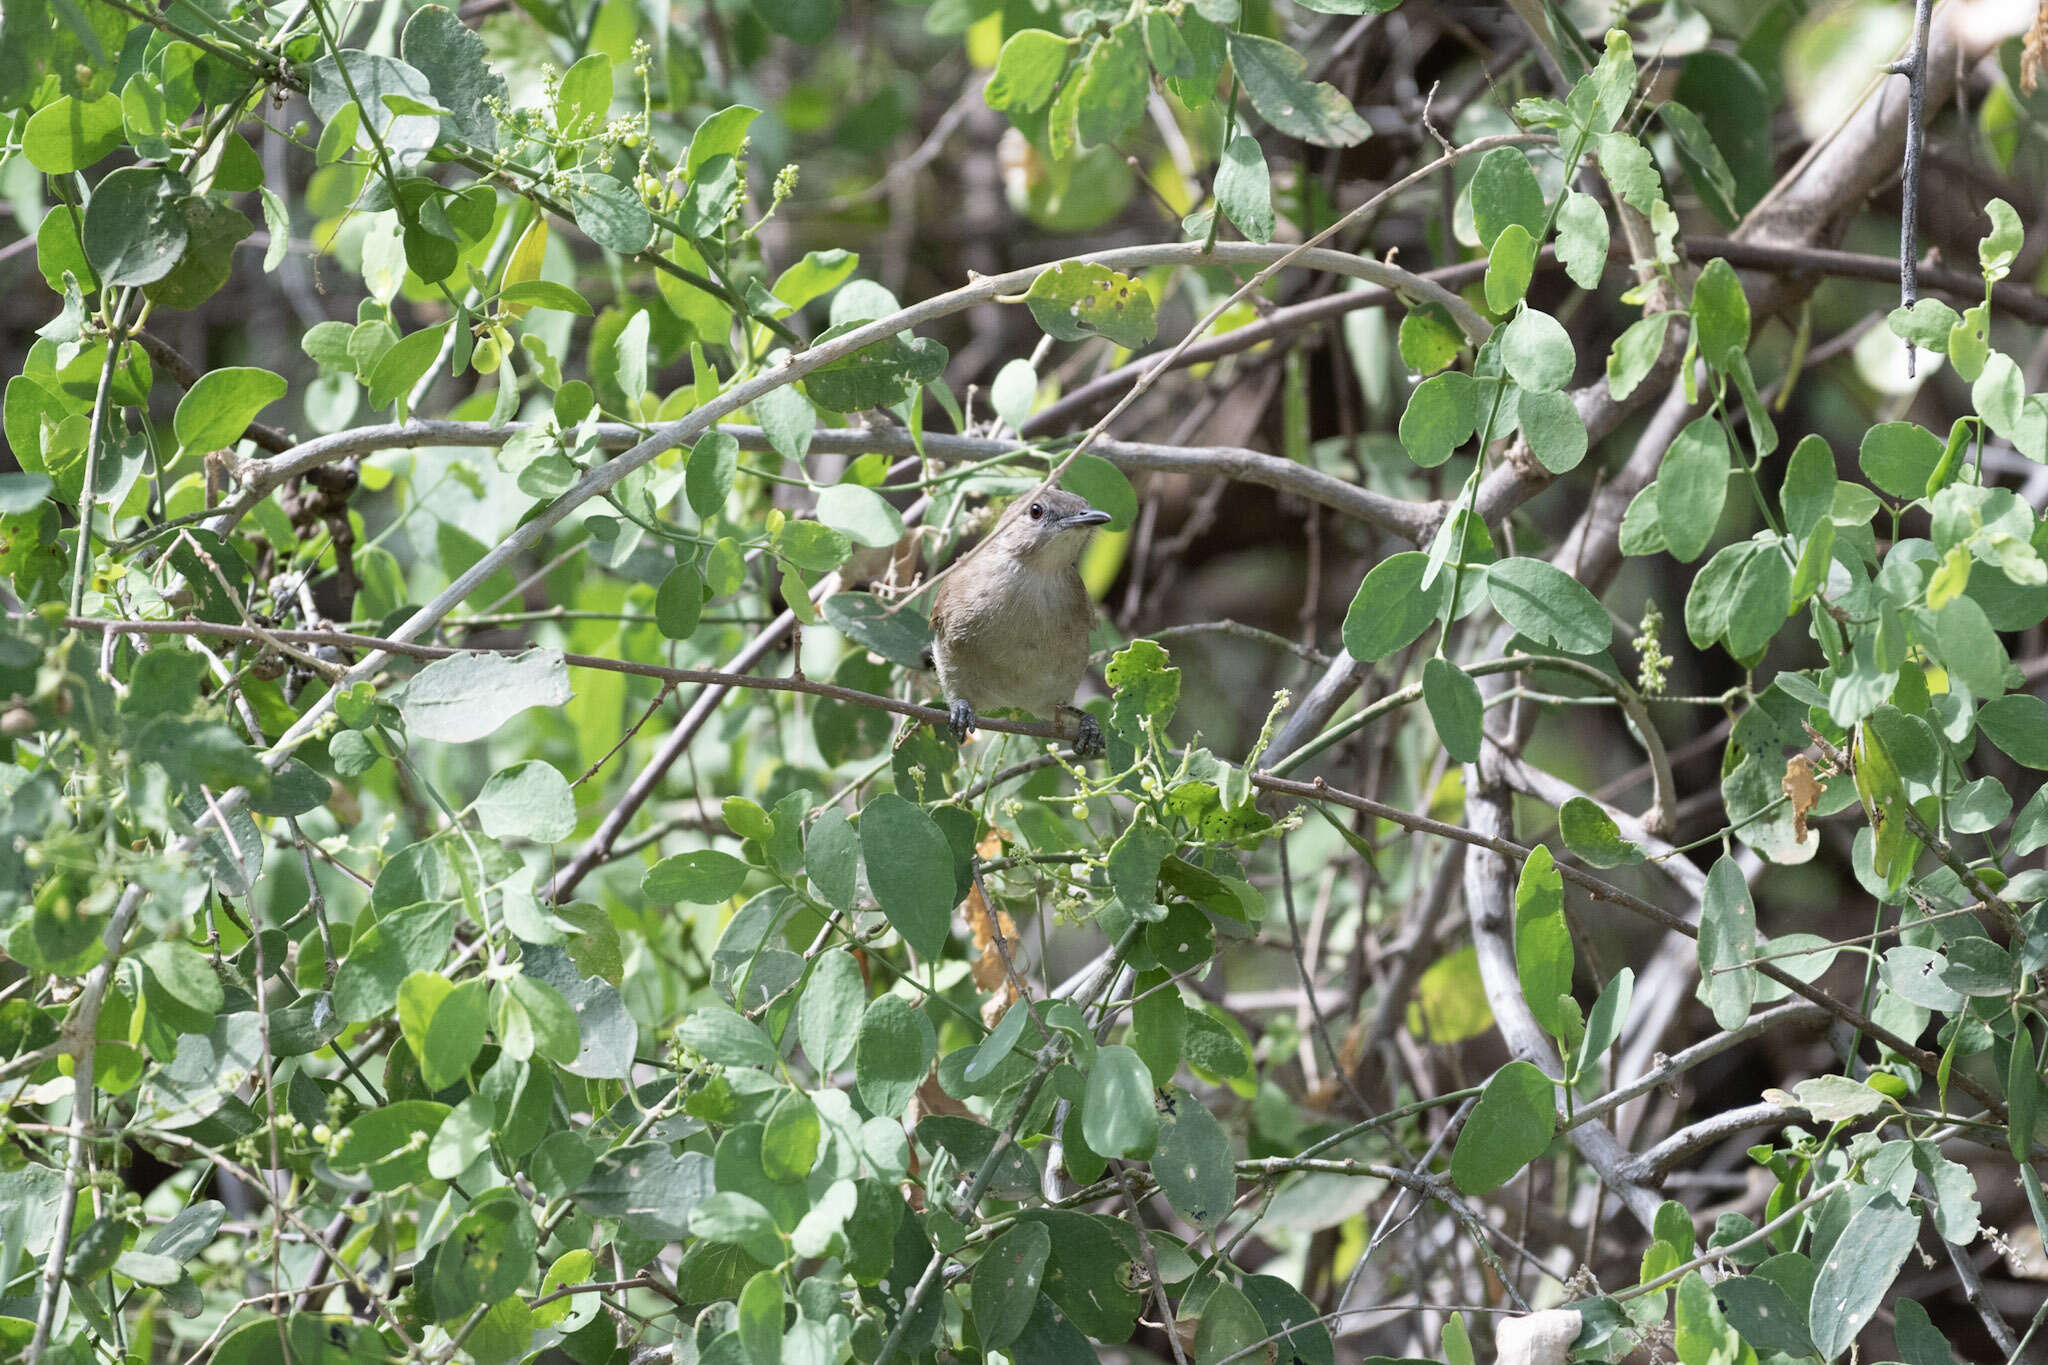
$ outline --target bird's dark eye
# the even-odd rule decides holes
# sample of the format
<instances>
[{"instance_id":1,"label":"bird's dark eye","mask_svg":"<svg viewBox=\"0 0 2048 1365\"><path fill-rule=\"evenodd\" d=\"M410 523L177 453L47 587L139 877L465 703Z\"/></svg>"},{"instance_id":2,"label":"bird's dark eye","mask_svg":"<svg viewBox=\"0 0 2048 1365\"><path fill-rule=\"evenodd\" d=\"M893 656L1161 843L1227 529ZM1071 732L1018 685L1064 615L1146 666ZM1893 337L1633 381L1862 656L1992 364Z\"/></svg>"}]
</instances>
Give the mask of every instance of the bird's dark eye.
<instances>
[{"instance_id":1,"label":"bird's dark eye","mask_svg":"<svg viewBox=\"0 0 2048 1365\"><path fill-rule=\"evenodd\" d=\"M1035 502L1029 506L1029 515L1034 521L1042 519L1045 513L1044 504Z\"/></svg>"}]
</instances>

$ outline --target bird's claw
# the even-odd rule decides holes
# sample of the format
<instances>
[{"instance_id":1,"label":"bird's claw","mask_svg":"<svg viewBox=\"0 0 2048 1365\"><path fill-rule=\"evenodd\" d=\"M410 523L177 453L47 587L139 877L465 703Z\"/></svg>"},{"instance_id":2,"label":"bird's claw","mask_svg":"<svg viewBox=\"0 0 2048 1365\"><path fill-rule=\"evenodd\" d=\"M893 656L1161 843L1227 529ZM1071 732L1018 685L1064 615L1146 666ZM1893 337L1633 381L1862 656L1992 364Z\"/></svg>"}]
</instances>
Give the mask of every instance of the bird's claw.
<instances>
[{"instance_id":1,"label":"bird's claw","mask_svg":"<svg viewBox=\"0 0 2048 1365\"><path fill-rule=\"evenodd\" d=\"M948 727L956 743L965 743L970 733L976 729L976 717L972 708L965 700L955 700L950 703Z\"/></svg>"},{"instance_id":2,"label":"bird's claw","mask_svg":"<svg viewBox=\"0 0 2048 1365\"><path fill-rule=\"evenodd\" d=\"M1097 718L1088 712L1077 710L1078 721L1075 748L1078 755L1084 758L1099 756L1106 751L1106 741Z\"/></svg>"}]
</instances>

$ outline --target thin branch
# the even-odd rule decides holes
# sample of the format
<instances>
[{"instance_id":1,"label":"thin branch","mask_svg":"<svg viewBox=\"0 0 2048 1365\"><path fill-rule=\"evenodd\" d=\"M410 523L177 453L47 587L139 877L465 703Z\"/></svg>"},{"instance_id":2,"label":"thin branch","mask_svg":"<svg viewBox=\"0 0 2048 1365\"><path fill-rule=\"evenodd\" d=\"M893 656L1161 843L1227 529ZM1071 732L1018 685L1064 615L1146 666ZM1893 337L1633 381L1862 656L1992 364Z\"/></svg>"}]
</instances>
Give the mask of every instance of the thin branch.
<instances>
[{"instance_id":1,"label":"thin branch","mask_svg":"<svg viewBox=\"0 0 2048 1365\"><path fill-rule=\"evenodd\" d=\"M452 647L337 631L311 630L268 630L202 621L126 621L66 616L66 628L134 635L211 637L256 642L274 639L291 643L374 651L428 660L488 654L519 654L531 645ZM653 678L671 684L695 684L800 693L890 712L941 728L950 722L946 710L800 677L765 676L726 670L678 668L576 653L562 654L567 666ZM990 720L983 729L1050 740L1063 738L1056 723Z\"/></svg>"},{"instance_id":2,"label":"thin branch","mask_svg":"<svg viewBox=\"0 0 2048 1365\"><path fill-rule=\"evenodd\" d=\"M1307 800L1328 801L1386 819L1406 828L1471 844L1520 864L1531 851L1504 838L1484 834L1328 786L1321 778L1310 784L1280 778L1258 771L1249 778L1255 786ZM1908 1060L1932 1079L1940 1076L1941 1058L1875 1023L1867 1015L1767 962L1755 970L1825 1009L1830 1015L1856 1028ZM1597 899L1614 904L1666 930L1696 939L1699 931L1681 917L1567 863L1557 863L1558 873ZM1965 1090L2001 1120L2007 1116L2005 1103L1967 1073L1957 1069L1947 1081Z\"/></svg>"},{"instance_id":3,"label":"thin branch","mask_svg":"<svg viewBox=\"0 0 2048 1365\"><path fill-rule=\"evenodd\" d=\"M1889 69L1906 76L1910 84L1902 173L1902 196L1899 259L1898 265L1902 307L1910 310L1917 301L1918 214L1929 25L1933 0L1917 0L1912 42L1908 55ZM1916 350L1910 338L1906 344L1906 368L1908 377L1915 376Z\"/></svg>"},{"instance_id":4,"label":"thin branch","mask_svg":"<svg viewBox=\"0 0 2048 1365\"><path fill-rule=\"evenodd\" d=\"M1433 504L1417 504L1379 493L1277 456L1238 447L1195 447L1099 440L1092 450L1128 473L1153 472L1228 478L1299 496L1419 544L1439 518ZM532 429L530 422L493 426L487 423L425 420L360 428L315 438L271 458L239 461L233 470L244 491L209 517L207 527L224 535L274 488L312 468L379 450L435 446L500 447ZM893 426L860 430L819 429L812 434L811 449L814 453L856 455L874 451L903 456L924 455L941 464L975 463L1012 453L1021 458L1037 458L1035 451L1020 442L934 433L924 434L921 447L909 431ZM642 445L645 432L624 424L602 424L595 430L599 447L614 452ZM719 428L749 450L766 451L774 447L759 427L726 425Z\"/></svg>"}]
</instances>

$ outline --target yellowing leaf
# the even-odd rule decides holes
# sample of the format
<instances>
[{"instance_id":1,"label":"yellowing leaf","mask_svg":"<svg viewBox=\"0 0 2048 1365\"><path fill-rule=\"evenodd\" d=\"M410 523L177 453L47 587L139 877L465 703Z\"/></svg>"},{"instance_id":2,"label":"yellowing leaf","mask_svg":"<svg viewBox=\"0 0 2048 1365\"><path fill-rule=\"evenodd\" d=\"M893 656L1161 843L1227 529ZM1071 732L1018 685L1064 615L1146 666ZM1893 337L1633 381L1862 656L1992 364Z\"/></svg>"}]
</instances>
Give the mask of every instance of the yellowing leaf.
<instances>
[{"instance_id":1,"label":"yellowing leaf","mask_svg":"<svg viewBox=\"0 0 2048 1365\"><path fill-rule=\"evenodd\" d=\"M518 241L507 260L501 280L501 288L539 280L545 256L549 231L546 217L537 215ZM533 303L507 304L505 312L513 317L523 317Z\"/></svg>"}]
</instances>

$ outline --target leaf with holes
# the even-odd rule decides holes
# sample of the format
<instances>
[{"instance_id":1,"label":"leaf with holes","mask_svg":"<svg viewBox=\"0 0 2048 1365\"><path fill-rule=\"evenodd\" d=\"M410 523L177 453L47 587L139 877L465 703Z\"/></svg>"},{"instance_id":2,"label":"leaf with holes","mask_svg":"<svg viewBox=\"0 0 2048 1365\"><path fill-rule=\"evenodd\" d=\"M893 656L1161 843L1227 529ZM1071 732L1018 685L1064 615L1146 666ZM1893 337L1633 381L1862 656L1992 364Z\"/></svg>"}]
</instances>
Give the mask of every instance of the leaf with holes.
<instances>
[{"instance_id":1,"label":"leaf with holes","mask_svg":"<svg viewBox=\"0 0 2048 1365\"><path fill-rule=\"evenodd\" d=\"M1142 282L1098 264L1071 261L1039 274L1024 299L1039 327L1057 341L1074 342L1098 335L1129 349L1145 345L1156 335L1157 319L1152 296Z\"/></svg>"}]
</instances>

